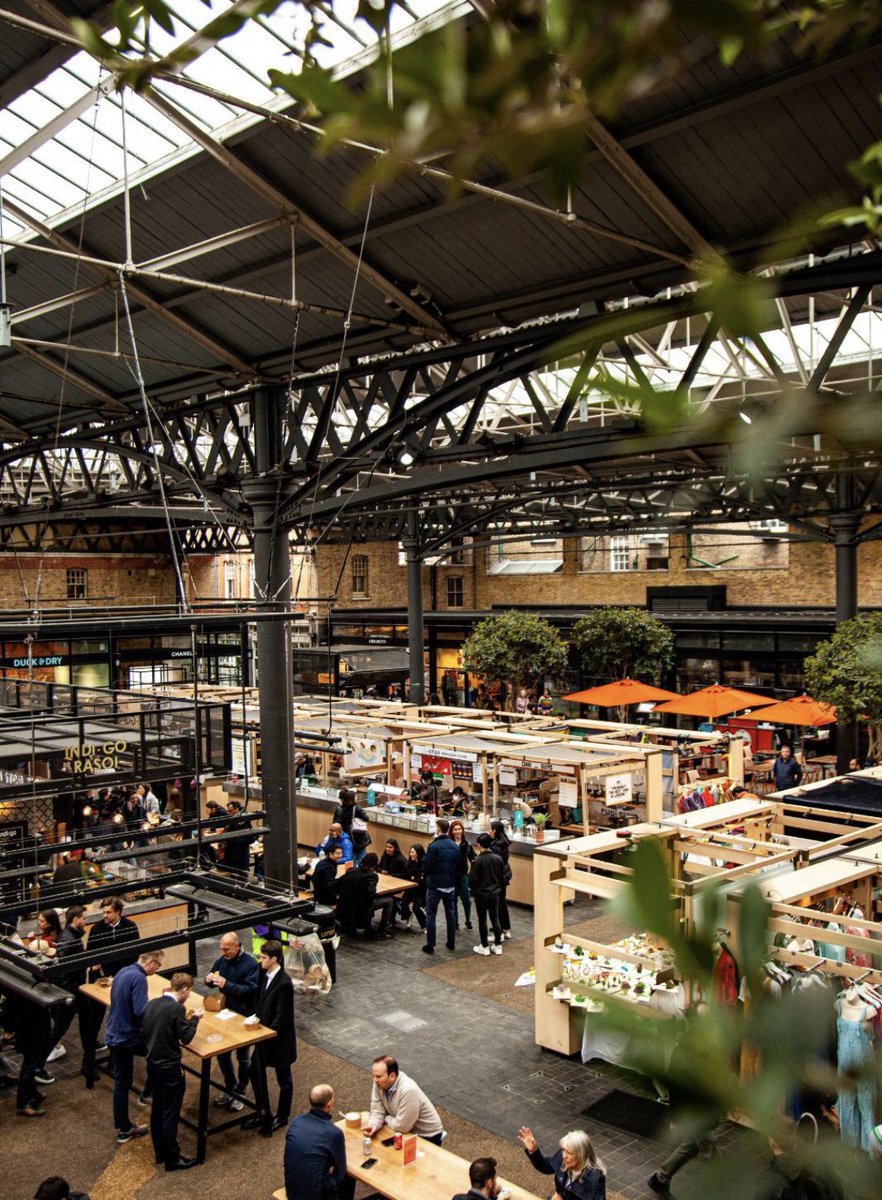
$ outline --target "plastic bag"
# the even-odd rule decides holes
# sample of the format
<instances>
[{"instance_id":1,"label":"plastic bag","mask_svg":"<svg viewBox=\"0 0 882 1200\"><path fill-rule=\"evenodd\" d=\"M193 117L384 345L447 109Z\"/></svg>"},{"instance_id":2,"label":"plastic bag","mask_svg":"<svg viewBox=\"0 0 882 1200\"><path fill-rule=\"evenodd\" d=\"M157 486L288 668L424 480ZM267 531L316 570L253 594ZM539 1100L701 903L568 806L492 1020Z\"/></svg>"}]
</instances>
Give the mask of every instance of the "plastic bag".
<instances>
[{"instance_id":1,"label":"plastic bag","mask_svg":"<svg viewBox=\"0 0 882 1200\"><path fill-rule=\"evenodd\" d=\"M332 984L331 976L319 937L313 933L302 937L291 937L285 952L285 968L292 980L295 992L299 994L317 994L324 995L330 992Z\"/></svg>"}]
</instances>

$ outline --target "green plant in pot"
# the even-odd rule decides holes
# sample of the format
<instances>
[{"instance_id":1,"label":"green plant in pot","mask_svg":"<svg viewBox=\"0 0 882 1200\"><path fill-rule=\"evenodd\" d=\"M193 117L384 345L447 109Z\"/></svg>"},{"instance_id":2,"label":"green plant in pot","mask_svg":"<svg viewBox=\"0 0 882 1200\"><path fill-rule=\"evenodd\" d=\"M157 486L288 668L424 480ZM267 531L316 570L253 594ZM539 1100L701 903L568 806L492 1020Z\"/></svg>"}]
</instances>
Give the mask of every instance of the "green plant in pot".
<instances>
[{"instance_id":1,"label":"green plant in pot","mask_svg":"<svg viewBox=\"0 0 882 1200\"><path fill-rule=\"evenodd\" d=\"M535 825L535 839L538 843L544 840L544 829L548 819L548 815L544 813L534 813L533 818Z\"/></svg>"}]
</instances>

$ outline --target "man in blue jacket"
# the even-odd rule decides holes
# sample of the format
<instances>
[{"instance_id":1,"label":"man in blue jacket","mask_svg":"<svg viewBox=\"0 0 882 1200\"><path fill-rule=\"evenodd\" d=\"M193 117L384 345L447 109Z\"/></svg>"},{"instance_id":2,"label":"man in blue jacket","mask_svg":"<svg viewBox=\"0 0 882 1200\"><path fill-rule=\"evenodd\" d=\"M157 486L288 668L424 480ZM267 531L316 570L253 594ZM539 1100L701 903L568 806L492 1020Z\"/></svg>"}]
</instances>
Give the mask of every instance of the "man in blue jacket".
<instances>
[{"instance_id":1,"label":"man in blue jacket","mask_svg":"<svg viewBox=\"0 0 882 1200\"><path fill-rule=\"evenodd\" d=\"M284 1175L287 1200L351 1200L354 1193L354 1180L348 1177L344 1134L333 1122L334 1106L334 1093L331 1085L319 1084L312 1088L309 1096L310 1110L291 1121L287 1129L284 1156Z\"/></svg>"},{"instance_id":2,"label":"man in blue jacket","mask_svg":"<svg viewBox=\"0 0 882 1200\"><path fill-rule=\"evenodd\" d=\"M226 1007L232 1011L247 1017L255 1012L257 995L258 965L254 957L244 951L236 932L227 932L220 938L220 955L205 978L207 984L220 990L225 998ZM244 1106L240 1097L245 1093L248 1084L251 1055L251 1046L236 1050L238 1078L232 1064L232 1051L218 1055L218 1061L224 1080L226 1091L214 1102L218 1107L227 1107L231 1111L241 1111Z\"/></svg>"},{"instance_id":3,"label":"man in blue jacket","mask_svg":"<svg viewBox=\"0 0 882 1200\"><path fill-rule=\"evenodd\" d=\"M122 969L113 979L104 1040L110 1049L114 1075L112 1106L118 1144L124 1144L135 1137L142 1136L148 1132L148 1125L132 1125L128 1108L129 1093L132 1086L135 1055L145 1056L146 1052L142 1030L142 1017L148 1002L147 978L160 970L163 958L163 950L155 950L140 955L137 962Z\"/></svg>"},{"instance_id":4,"label":"man in blue jacket","mask_svg":"<svg viewBox=\"0 0 882 1200\"><path fill-rule=\"evenodd\" d=\"M330 848L338 846L343 850L341 862L345 863L353 861L353 846L351 838L343 829L341 824L335 822L330 825L328 835L316 846L316 854L323 853L327 855Z\"/></svg>"},{"instance_id":5,"label":"man in blue jacket","mask_svg":"<svg viewBox=\"0 0 882 1200\"><path fill-rule=\"evenodd\" d=\"M424 857L423 868L426 885L426 944L421 948L425 954L434 954L436 939L436 918L439 902L444 904L447 933L446 947L450 950L455 950L455 891L461 860L460 848L448 837L449 823L445 818L438 818L436 822L437 836L430 845Z\"/></svg>"}]
</instances>

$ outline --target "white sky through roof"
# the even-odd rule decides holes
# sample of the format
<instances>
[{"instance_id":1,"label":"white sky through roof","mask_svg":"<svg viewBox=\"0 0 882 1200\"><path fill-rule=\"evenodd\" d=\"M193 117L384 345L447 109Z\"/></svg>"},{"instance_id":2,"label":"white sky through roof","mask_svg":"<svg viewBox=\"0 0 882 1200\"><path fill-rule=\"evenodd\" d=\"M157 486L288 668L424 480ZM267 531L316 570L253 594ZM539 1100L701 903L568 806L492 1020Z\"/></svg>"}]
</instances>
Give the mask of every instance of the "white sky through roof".
<instances>
[{"instance_id":1,"label":"white sky through roof","mask_svg":"<svg viewBox=\"0 0 882 1200\"><path fill-rule=\"evenodd\" d=\"M4 196L47 223L72 216L93 198L117 190L124 173L122 102L112 89L106 72L88 55L81 51L0 112L0 179ZM183 73L188 78L247 101L264 105L284 103L267 85L268 70L296 71L307 24L302 6L286 1L269 17L247 22L241 31L199 56ZM125 136L131 179L156 164L195 147L187 135L140 96L127 91ZM334 0L335 20L327 19L323 34L333 45L318 48L315 57L326 67L342 67L373 44L373 36L364 24L356 25L356 0ZM165 55L230 7L227 3L174 0L175 30L171 36L153 24L150 45L155 56ZM206 132L217 134L242 115L238 108L165 82L154 86ZM408 9L394 8L392 31L400 35L413 28L416 19L444 9L447 0L409 0ZM3 237L28 237L28 227L4 213ZM102 82L107 89L78 113L69 113ZM39 134L55 121L52 135L43 140ZM34 141L26 157L15 153Z\"/></svg>"}]
</instances>

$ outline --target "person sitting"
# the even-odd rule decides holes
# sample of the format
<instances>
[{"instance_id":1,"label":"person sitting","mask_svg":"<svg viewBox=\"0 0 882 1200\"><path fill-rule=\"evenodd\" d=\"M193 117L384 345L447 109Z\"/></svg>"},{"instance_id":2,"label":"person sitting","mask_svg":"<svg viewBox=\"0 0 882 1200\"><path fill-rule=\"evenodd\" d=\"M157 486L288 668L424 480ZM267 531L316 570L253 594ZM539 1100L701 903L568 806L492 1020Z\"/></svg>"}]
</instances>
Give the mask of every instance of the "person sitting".
<instances>
[{"instance_id":1,"label":"person sitting","mask_svg":"<svg viewBox=\"0 0 882 1200\"><path fill-rule=\"evenodd\" d=\"M354 1193L355 1180L347 1176L345 1141L343 1133L334 1123L334 1090L329 1084L318 1084L311 1089L309 1097L310 1111L294 1118L287 1127L284 1154L284 1175L287 1200L301 1200L305 1197L316 1200L350 1200Z\"/></svg>"},{"instance_id":2,"label":"person sitting","mask_svg":"<svg viewBox=\"0 0 882 1200\"><path fill-rule=\"evenodd\" d=\"M374 912L380 912L380 923L375 935L384 939L392 936L388 928L392 917L393 901L391 895L377 899L376 893L379 877L376 870L378 863L377 855L369 851L358 867L352 869L339 881L338 892L337 915L344 933L354 936L359 929L364 929L365 937L374 937L372 922Z\"/></svg>"},{"instance_id":3,"label":"person sitting","mask_svg":"<svg viewBox=\"0 0 882 1200\"><path fill-rule=\"evenodd\" d=\"M580 1130L569 1132L560 1139L560 1149L549 1159L542 1154L529 1127L521 1127L517 1136L535 1169L545 1175L553 1175L555 1180L555 1193L559 1200L606 1200L606 1179L605 1168L597 1158L588 1134Z\"/></svg>"},{"instance_id":4,"label":"person sitting","mask_svg":"<svg viewBox=\"0 0 882 1200\"><path fill-rule=\"evenodd\" d=\"M387 838L383 855L379 858L378 869L379 874L384 874L403 879L407 877L407 864L396 839Z\"/></svg>"},{"instance_id":5,"label":"person sitting","mask_svg":"<svg viewBox=\"0 0 882 1200\"><path fill-rule=\"evenodd\" d=\"M316 854L327 854L329 847L333 845L342 848L342 860L344 864L353 860L353 847L351 839L345 832L339 822L333 822L329 827L328 835L316 846Z\"/></svg>"},{"instance_id":6,"label":"person sitting","mask_svg":"<svg viewBox=\"0 0 882 1200\"><path fill-rule=\"evenodd\" d=\"M313 869L311 875L312 891L316 903L333 908L337 905L338 891L338 869L343 857L343 848L338 845L331 845L326 853L325 857L318 862Z\"/></svg>"},{"instance_id":7,"label":"person sitting","mask_svg":"<svg viewBox=\"0 0 882 1200\"><path fill-rule=\"evenodd\" d=\"M469 1175L470 1187L468 1192L455 1195L452 1200L493 1200L500 1195L502 1188L497 1176L497 1159L490 1157L475 1159L469 1166Z\"/></svg>"},{"instance_id":8,"label":"person sitting","mask_svg":"<svg viewBox=\"0 0 882 1200\"><path fill-rule=\"evenodd\" d=\"M438 1145L443 1141L443 1126L437 1110L419 1086L408 1076L400 1070L397 1060L388 1054L374 1058L371 1069L372 1088L369 1120L363 1131L367 1136L373 1137L386 1126L394 1132L405 1134L414 1133Z\"/></svg>"}]
</instances>

